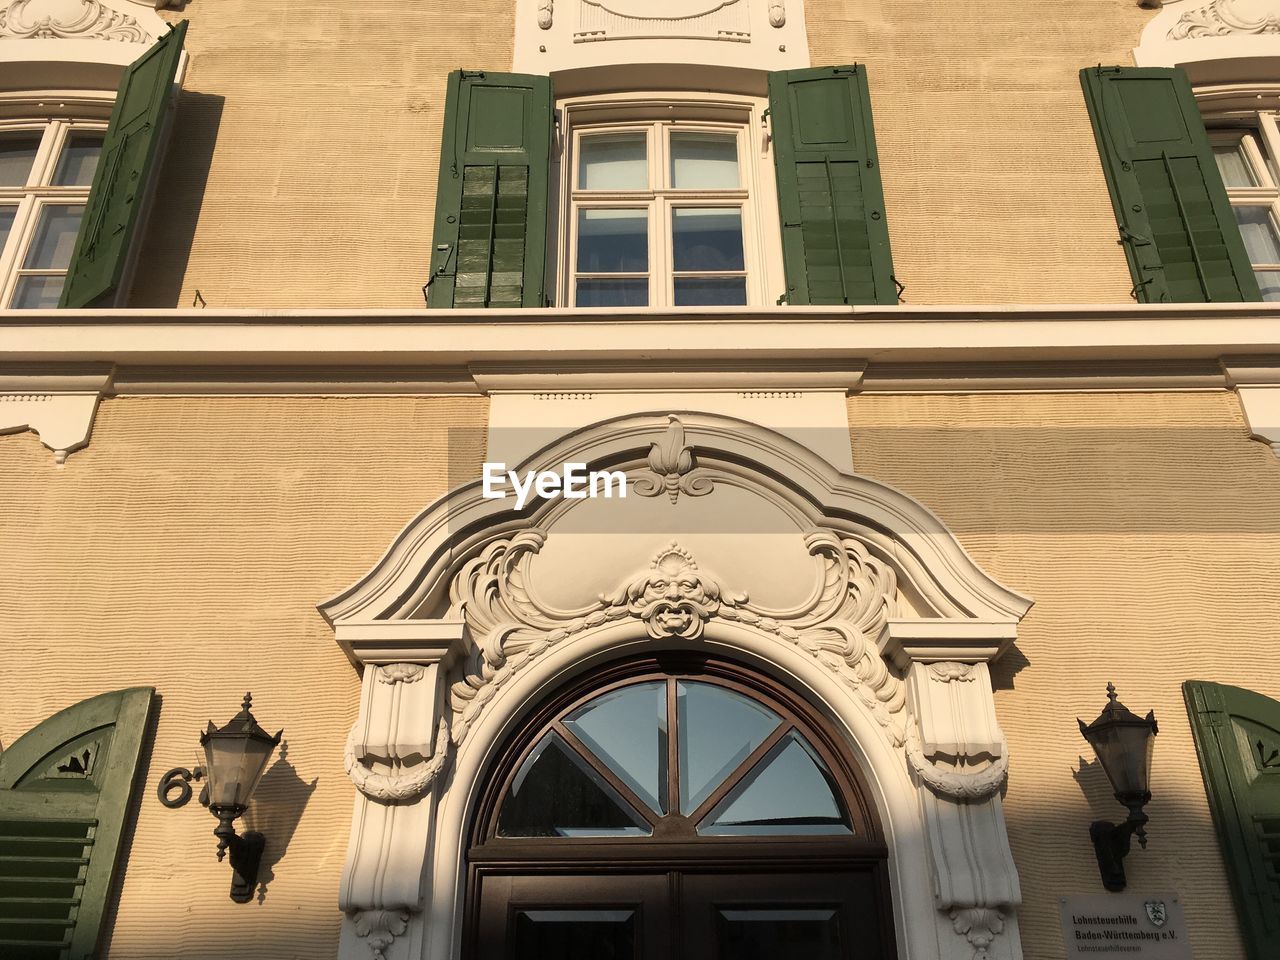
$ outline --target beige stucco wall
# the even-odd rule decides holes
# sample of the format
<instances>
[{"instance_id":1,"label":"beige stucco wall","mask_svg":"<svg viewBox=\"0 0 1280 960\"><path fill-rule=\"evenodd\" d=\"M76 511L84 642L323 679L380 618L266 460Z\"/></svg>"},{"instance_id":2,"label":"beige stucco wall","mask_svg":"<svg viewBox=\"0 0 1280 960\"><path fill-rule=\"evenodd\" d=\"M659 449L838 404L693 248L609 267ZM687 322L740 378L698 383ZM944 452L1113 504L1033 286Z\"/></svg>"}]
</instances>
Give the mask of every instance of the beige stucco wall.
<instances>
[{"instance_id":1,"label":"beige stucco wall","mask_svg":"<svg viewBox=\"0 0 1280 960\"><path fill-rule=\"evenodd\" d=\"M514 0L480 0L462 5L322 2L295 8L229 0L188 6L190 65L130 305L190 306L197 290L214 307L288 306L417 307L429 261L445 78L452 68L510 70L514 29ZM1151 11L1116 0L1065 0L1051 9L1015 0L975 4L924 4L910 0L808 0L806 14L813 64L864 63L868 67L896 272L908 303L1128 302L1131 288L1076 71L1098 62L1126 64Z\"/></svg>"},{"instance_id":2,"label":"beige stucco wall","mask_svg":"<svg viewBox=\"0 0 1280 960\"><path fill-rule=\"evenodd\" d=\"M109 951L111 960L311 958L335 956L340 916L336 906L355 792L342 770L341 748L359 702L359 680L314 606L363 575L412 515L445 491L450 463L474 476L482 456L487 403L481 398L132 398L102 403L91 443L60 468L32 433L0 437L0 744L6 745L56 711L97 693L134 685L153 685L162 700ZM199 732L210 718L220 726L235 712L246 689L255 692L255 713L265 727L285 729L279 758L261 783L247 820L268 837L262 901L240 906L229 901L230 866L215 861L214 819L196 803L171 812L154 799L157 780L171 766L196 764Z\"/></svg>"},{"instance_id":3,"label":"beige stucco wall","mask_svg":"<svg viewBox=\"0 0 1280 960\"><path fill-rule=\"evenodd\" d=\"M1131 0L1064 0L1049 7L1023 2L918 3L911 0L807 0L805 7L813 64L862 62L867 66L896 275L909 303L1061 303L1128 302L1131 284L1078 78L1079 69L1101 63L1132 65L1131 50L1152 13Z\"/></svg>"},{"instance_id":4,"label":"beige stucco wall","mask_svg":"<svg viewBox=\"0 0 1280 960\"><path fill-rule=\"evenodd\" d=\"M1023 887L1022 934L1027 960L1058 960L1064 956L1057 898L1067 893L1103 893L1087 831L1090 820L1123 816L1076 725L1077 716L1090 723L1106 702L1105 683L1115 681L1122 701L1137 713L1154 709L1161 729L1155 745L1149 847L1126 860L1131 893L1177 891L1183 899L1197 960L1240 960L1243 952L1179 686L1186 679L1218 680L1279 698L1280 594L1280 461L1262 444L1250 440L1233 394L1213 393L857 397L849 401L856 470L909 492L937 512L981 565L1006 584L1035 598L1014 649L993 669L998 717L1010 740L1011 762L1005 810Z\"/></svg>"}]
</instances>

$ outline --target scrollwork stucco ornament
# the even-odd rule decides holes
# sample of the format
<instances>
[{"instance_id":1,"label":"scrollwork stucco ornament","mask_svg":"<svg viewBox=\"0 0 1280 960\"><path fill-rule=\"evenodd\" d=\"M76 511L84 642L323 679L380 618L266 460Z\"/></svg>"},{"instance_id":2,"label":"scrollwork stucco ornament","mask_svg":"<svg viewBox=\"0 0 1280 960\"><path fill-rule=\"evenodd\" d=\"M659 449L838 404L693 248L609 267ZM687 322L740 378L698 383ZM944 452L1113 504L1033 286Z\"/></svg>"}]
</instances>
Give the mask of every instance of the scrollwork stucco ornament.
<instances>
[{"instance_id":1,"label":"scrollwork stucco ornament","mask_svg":"<svg viewBox=\"0 0 1280 960\"><path fill-rule=\"evenodd\" d=\"M451 585L451 615L464 615L476 648L462 680L452 685L450 697L454 743L461 744L486 704L507 680L553 647L589 629L620 620L637 619L652 638L700 639L708 622L716 618L747 625L797 647L835 673L863 701L897 747L903 743L904 684L890 673L873 640L892 614L897 583L892 569L871 556L863 544L824 530L811 531L806 538L809 553L819 561L819 582L808 599L790 610L772 610L752 604L744 593L734 592L700 569L689 553L674 542L656 553L648 568L593 604L575 611L560 611L540 601L529 584L529 564L546 540L541 530L526 530L507 540L494 542L461 569Z\"/></svg>"},{"instance_id":2,"label":"scrollwork stucco ornament","mask_svg":"<svg viewBox=\"0 0 1280 960\"><path fill-rule=\"evenodd\" d=\"M538 26L544 30L548 30L553 26L554 4L554 0L539 0L538 4L537 17Z\"/></svg>"},{"instance_id":3,"label":"scrollwork stucco ornament","mask_svg":"<svg viewBox=\"0 0 1280 960\"><path fill-rule=\"evenodd\" d=\"M990 946L1005 927L1005 917L999 909L992 907L973 906L956 908L951 910L949 915L954 931L964 937L974 949L973 960L987 960Z\"/></svg>"},{"instance_id":4,"label":"scrollwork stucco ornament","mask_svg":"<svg viewBox=\"0 0 1280 960\"><path fill-rule=\"evenodd\" d=\"M651 475L642 474L632 481L631 490L641 497L654 497L664 490L673 505L677 502L681 492L693 498L710 494L714 488L713 481L696 470L696 463L692 446L686 442L683 424L676 415L672 414L668 416L668 427L662 438L652 444L647 460Z\"/></svg>"},{"instance_id":5,"label":"scrollwork stucco ornament","mask_svg":"<svg viewBox=\"0 0 1280 960\"><path fill-rule=\"evenodd\" d=\"M66 10L67 4L56 4L46 0L14 0L0 11L0 35L22 39L100 39L131 43L150 43L154 38L131 16L113 9L96 0L79 0L80 7L69 14Z\"/></svg>"},{"instance_id":6,"label":"scrollwork stucco ornament","mask_svg":"<svg viewBox=\"0 0 1280 960\"><path fill-rule=\"evenodd\" d=\"M409 917L408 912L402 909L367 909L354 912L352 919L356 934L367 942L374 960L385 960L385 951L394 941L395 937L403 934L406 930Z\"/></svg>"},{"instance_id":7,"label":"scrollwork stucco ornament","mask_svg":"<svg viewBox=\"0 0 1280 960\"><path fill-rule=\"evenodd\" d=\"M1256 35L1280 33L1280 14L1266 9L1257 10L1253 17L1240 9L1241 0L1214 0L1206 5L1184 13L1167 35L1169 40L1179 40L1236 35Z\"/></svg>"},{"instance_id":8,"label":"scrollwork stucco ornament","mask_svg":"<svg viewBox=\"0 0 1280 960\"><path fill-rule=\"evenodd\" d=\"M415 799L425 794L445 767L452 746L447 721L441 718L431 758L400 773L378 773L366 766L358 752L355 728L349 736L344 751L344 766L348 776L359 791L369 798L386 802L397 802Z\"/></svg>"}]
</instances>

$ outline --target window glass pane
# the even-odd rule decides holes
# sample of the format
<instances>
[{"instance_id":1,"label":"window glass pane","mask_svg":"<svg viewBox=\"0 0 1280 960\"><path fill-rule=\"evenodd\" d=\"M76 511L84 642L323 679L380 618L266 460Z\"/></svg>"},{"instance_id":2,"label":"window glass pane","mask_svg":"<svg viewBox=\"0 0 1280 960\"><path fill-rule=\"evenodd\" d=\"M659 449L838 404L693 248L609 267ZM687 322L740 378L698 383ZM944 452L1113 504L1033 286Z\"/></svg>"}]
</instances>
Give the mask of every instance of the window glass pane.
<instances>
[{"instance_id":1,"label":"window glass pane","mask_svg":"<svg viewBox=\"0 0 1280 960\"><path fill-rule=\"evenodd\" d=\"M1257 182L1250 168L1241 141L1231 144L1218 144L1213 147L1215 159L1226 188L1249 187L1257 186Z\"/></svg>"},{"instance_id":2,"label":"window glass pane","mask_svg":"<svg viewBox=\"0 0 1280 960\"><path fill-rule=\"evenodd\" d=\"M70 135L65 142L55 173L53 184L60 186L90 186L97 167L103 141L103 133L78 133Z\"/></svg>"},{"instance_id":3,"label":"window glass pane","mask_svg":"<svg viewBox=\"0 0 1280 960\"><path fill-rule=\"evenodd\" d=\"M585 190L644 190L648 185L646 134L642 133L585 136L580 141L578 188Z\"/></svg>"},{"instance_id":4,"label":"window glass pane","mask_svg":"<svg viewBox=\"0 0 1280 960\"><path fill-rule=\"evenodd\" d=\"M699 271L744 270L741 212L740 208L676 208L673 212L673 251L674 269L678 271Z\"/></svg>"},{"instance_id":5,"label":"window glass pane","mask_svg":"<svg viewBox=\"0 0 1280 960\"><path fill-rule=\"evenodd\" d=\"M637 938L633 910L520 910L516 920L514 956L534 960L568 960L573 957L588 960L632 960L636 955Z\"/></svg>"},{"instance_id":6,"label":"window glass pane","mask_svg":"<svg viewBox=\"0 0 1280 960\"><path fill-rule=\"evenodd\" d=\"M0 186L10 187L26 185L42 136L41 132L24 132L0 137Z\"/></svg>"},{"instance_id":7,"label":"window glass pane","mask_svg":"<svg viewBox=\"0 0 1280 960\"><path fill-rule=\"evenodd\" d=\"M631 307L648 305L648 279L584 280L577 281L576 290L575 305L581 307Z\"/></svg>"},{"instance_id":8,"label":"window glass pane","mask_svg":"<svg viewBox=\"0 0 1280 960\"><path fill-rule=\"evenodd\" d=\"M777 729L782 720L773 712L737 693L712 684L680 681L677 685L678 737L681 813L689 815L758 747Z\"/></svg>"},{"instance_id":9,"label":"window glass pane","mask_svg":"<svg viewBox=\"0 0 1280 960\"><path fill-rule=\"evenodd\" d=\"M699 834L717 836L744 835L846 835L853 832L840 806L829 772L812 748L793 730L785 736L717 806L698 829Z\"/></svg>"},{"instance_id":10,"label":"window glass pane","mask_svg":"<svg viewBox=\"0 0 1280 960\"><path fill-rule=\"evenodd\" d=\"M1280 272L1274 271L1254 271L1264 301L1280 301Z\"/></svg>"},{"instance_id":11,"label":"window glass pane","mask_svg":"<svg viewBox=\"0 0 1280 960\"><path fill-rule=\"evenodd\" d=\"M837 910L827 907L793 909L774 908L752 909L718 909L718 957L722 960L839 960L847 955L841 945Z\"/></svg>"},{"instance_id":12,"label":"window glass pane","mask_svg":"<svg viewBox=\"0 0 1280 960\"><path fill-rule=\"evenodd\" d=\"M57 276L26 276L19 279L11 307L23 309L57 308L65 278L62 274Z\"/></svg>"},{"instance_id":13,"label":"window glass pane","mask_svg":"<svg viewBox=\"0 0 1280 960\"><path fill-rule=\"evenodd\" d=\"M746 305L746 277L728 278L683 278L677 277L674 281L674 304L678 306Z\"/></svg>"},{"instance_id":14,"label":"window glass pane","mask_svg":"<svg viewBox=\"0 0 1280 960\"><path fill-rule=\"evenodd\" d=\"M1252 263L1280 263L1280 242L1268 207L1258 206L1235 206L1233 210L1240 227L1245 246Z\"/></svg>"},{"instance_id":15,"label":"window glass pane","mask_svg":"<svg viewBox=\"0 0 1280 960\"><path fill-rule=\"evenodd\" d=\"M34 237L23 265L23 269L65 269L69 266L84 206L78 205L47 205L42 208Z\"/></svg>"},{"instance_id":16,"label":"window glass pane","mask_svg":"<svg viewBox=\"0 0 1280 960\"><path fill-rule=\"evenodd\" d=\"M579 209L577 267L578 272L648 272L648 214L645 209Z\"/></svg>"},{"instance_id":17,"label":"window glass pane","mask_svg":"<svg viewBox=\"0 0 1280 960\"><path fill-rule=\"evenodd\" d=\"M542 739L527 758L514 779L500 811L497 833L505 837L645 836L651 833L647 824L612 787L555 734L551 732Z\"/></svg>"},{"instance_id":18,"label":"window glass pane","mask_svg":"<svg viewBox=\"0 0 1280 960\"><path fill-rule=\"evenodd\" d=\"M0 206L0 252L3 252L6 243L16 216L17 208L14 206Z\"/></svg>"},{"instance_id":19,"label":"window glass pane","mask_svg":"<svg viewBox=\"0 0 1280 960\"><path fill-rule=\"evenodd\" d=\"M670 139L672 186L682 189L737 189L740 185L737 152L737 137L732 134L673 133Z\"/></svg>"},{"instance_id":20,"label":"window glass pane","mask_svg":"<svg viewBox=\"0 0 1280 960\"><path fill-rule=\"evenodd\" d=\"M667 749L666 682L650 682L627 687L596 698L567 717L564 723L576 736L656 813L666 813Z\"/></svg>"}]
</instances>

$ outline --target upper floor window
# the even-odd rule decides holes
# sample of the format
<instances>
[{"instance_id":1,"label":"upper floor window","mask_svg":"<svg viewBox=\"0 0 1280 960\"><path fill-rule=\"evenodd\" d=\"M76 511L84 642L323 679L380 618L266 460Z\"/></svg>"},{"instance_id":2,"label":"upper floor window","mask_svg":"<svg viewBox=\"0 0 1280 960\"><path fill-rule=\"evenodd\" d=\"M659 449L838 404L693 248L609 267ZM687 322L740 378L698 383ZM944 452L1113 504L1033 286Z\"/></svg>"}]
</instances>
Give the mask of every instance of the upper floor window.
<instances>
[{"instance_id":1,"label":"upper floor window","mask_svg":"<svg viewBox=\"0 0 1280 960\"><path fill-rule=\"evenodd\" d=\"M757 228L756 179L746 135L749 110L729 110L721 121L693 116L682 116L674 103L662 111L676 116L648 122L572 123L567 179L570 200L564 222L568 251L564 300L582 307L743 305L760 300L752 285L762 280Z\"/></svg>"},{"instance_id":2,"label":"upper floor window","mask_svg":"<svg viewBox=\"0 0 1280 960\"><path fill-rule=\"evenodd\" d=\"M1265 112L1238 126L1213 126L1209 132L1216 162L1223 181L1263 298L1266 302L1280 300L1280 201L1280 177L1273 159L1280 154L1280 132L1277 128L1277 114Z\"/></svg>"},{"instance_id":3,"label":"upper floor window","mask_svg":"<svg viewBox=\"0 0 1280 960\"><path fill-rule=\"evenodd\" d=\"M0 127L0 305L15 308L50 308L57 307L100 155L106 124L56 119L41 121L8 123Z\"/></svg>"}]
</instances>

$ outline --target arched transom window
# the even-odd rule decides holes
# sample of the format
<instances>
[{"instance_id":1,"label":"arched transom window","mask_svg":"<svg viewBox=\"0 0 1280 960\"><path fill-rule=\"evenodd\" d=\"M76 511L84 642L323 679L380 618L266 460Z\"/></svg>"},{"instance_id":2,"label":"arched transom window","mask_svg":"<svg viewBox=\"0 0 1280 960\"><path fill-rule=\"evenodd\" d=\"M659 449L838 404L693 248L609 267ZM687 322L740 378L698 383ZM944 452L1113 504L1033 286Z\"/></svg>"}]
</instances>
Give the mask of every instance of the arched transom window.
<instances>
[{"instance_id":1,"label":"arched transom window","mask_svg":"<svg viewBox=\"0 0 1280 960\"><path fill-rule=\"evenodd\" d=\"M847 758L805 705L771 682L729 665L675 659L618 667L552 702L517 735L488 792L471 851L470 957L513 959L565 956L636 960L677 956L825 960L891 957L884 843Z\"/></svg>"}]
</instances>

